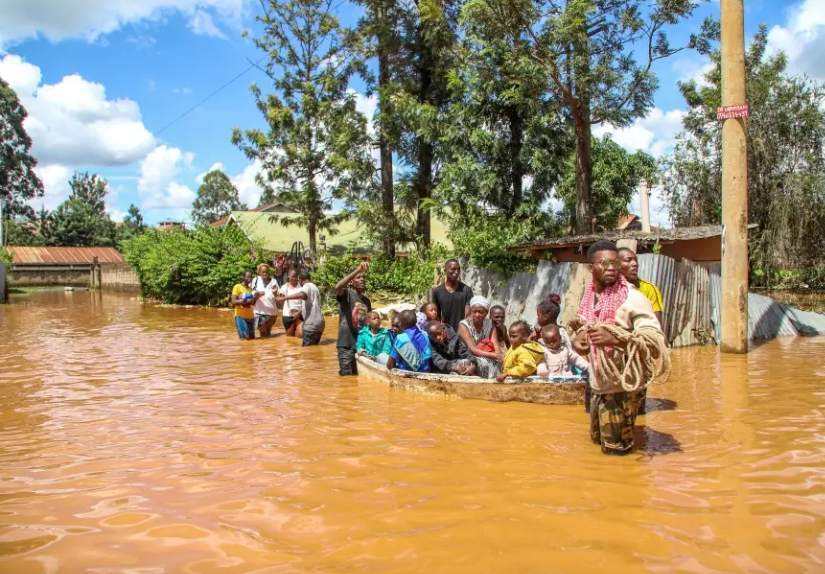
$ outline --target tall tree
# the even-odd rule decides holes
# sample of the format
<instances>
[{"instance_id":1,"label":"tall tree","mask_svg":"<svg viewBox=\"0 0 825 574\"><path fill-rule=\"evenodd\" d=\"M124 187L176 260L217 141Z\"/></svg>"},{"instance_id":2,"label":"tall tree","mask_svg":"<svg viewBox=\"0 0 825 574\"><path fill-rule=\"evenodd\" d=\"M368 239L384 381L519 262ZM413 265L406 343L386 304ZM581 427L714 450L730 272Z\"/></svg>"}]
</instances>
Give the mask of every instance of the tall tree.
<instances>
[{"instance_id":1,"label":"tall tree","mask_svg":"<svg viewBox=\"0 0 825 574\"><path fill-rule=\"evenodd\" d=\"M357 111L355 97L348 89L349 78L357 71L363 71L363 64L349 51L349 40L331 10L332 0L260 0L262 14L255 18L263 26L263 36L253 39L254 44L268 55L269 61L262 70L268 75L280 96L274 93L265 96L255 84L251 89L257 105L269 127L268 134L259 130L233 131L232 141L242 149L249 158L261 160L264 172L258 183L273 187L277 198L301 215L285 221L307 225L311 250L316 250L318 229L329 229L347 214L331 217L327 214L333 199L351 198L372 185L374 172L364 116Z\"/></svg>"},{"instance_id":2,"label":"tall tree","mask_svg":"<svg viewBox=\"0 0 825 574\"><path fill-rule=\"evenodd\" d=\"M97 175L75 173L69 183L72 191L69 198L57 207L45 238L48 245L67 246L114 246L116 237L116 228L114 223L105 211L104 200L108 190L108 185L106 180Z\"/></svg>"},{"instance_id":3,"label":"tall tree","mask_svg":"<svg viewBox=\"0 0 825 574\"><path fill-rule=\"evenodd\" d=\"M395 0L355 0L366 9L364 16L359 22L358 29L364 40L363 46L366 58L375 58L377 62L377 91L378 103L376 123L377 145L379 152L380 200L381 214L381 230L380 237L384 254L391 259L395 257L396 242L399 238L396 226L393 156L393 149L397 143L398 136L395 127L396 120L392 98L396 90L394 73L398 68L400 41L400 33L398 25L400 18L399 3ZM365 213L365 217L361 218L370 228L374 222L371 206L367 205L358 210ZM375 86L375 79L370 73L365 76L371 86ZM375 199L367 196L368 201Z\"/></svg>"},{"instance_id":4,"label":"tall tree","mask_svg":"<svg viewBox=\"0 0 825 574\"><path fill-rule=\"evenodd\" d=\"M689 47L704 51L708 49L707 36L712 36L718 28L712 21L706 22L700 35L692 35L685 46L671 47L665 30L693 14L699 0L472 0L463 7L465 20L473 20L500 35L529 43L531 56L548 71L549 89L563 102L566 118L575 130L576 152L575 175L577 200L575 226L582 233L592 230L594 207L592 192L593 177L592 126L603 123L627 127L634 119L644 116L651 106L658 83L652 67L655 62Z\"/></svg>"},{"instance_id":5,"label":"tall tree","mask_svg":"<svg viewBox=\"0 0 825 574\"><path fill-rule=\"evenodd\" d=\"M202 225L212 223L227 216L233 211L242 211L247 209L245 205L240 202L238 190L232 183L228 176L222 170L213 170L206 174L198 190L191 214L194 223Z\"/></svg>"},{"instance_id":6,"label":"tall tree","mask_svg":"<svg viewBox=\"0 0 825 574\"><path fill-rule=\"evenodd\" d=\"M124 242L145 231L145 226L143 217L138 207L131 203L130 206L123 220L121 225L117 227L117 242L118 246L122 246Z\"/></svg>"},{"instance_id":7,"label":"tall tree","mask_svg":"<svg viewBox=\"0 0 825 574\"><path fill-rule=\"evenodd\" d=\"M763 25L756 34L746 53L746 78L750 117L747 121L748 143L748 163L749 221L758 225L751 234L750 253L752 268L764 272L769 282L774 269L818 264L825 245L825 111L825 86L804 78L791 77L787 72L787 58L783 53L767 56L768 30ZM693 80L679 86L690 109L683 119L684 131L679 134L674 151L663 159L664 189L673 222L681 226L717 224L721 221L721 124L716 117L716 109L721 103L721 53L715 49L710 55L714 67L706 74L702 86Z\"/></svg>"},{"instance_id":8,"label":"tall tree","mask_svg":"<svg viewBox=\"0 0 825 574\"><path fill-rule=\"evenodd\" d=\"M655 186L658 178L656 161L652 156L641 151L631 154L626 151L607 134L603 139L593 139L593 182L592 193L594 208L595 228L603 230L610 230L614 229L620 217L628 213L627 208L642 179ZM575 178L575 165L576 159L574 155L569 158L567 174L557 189L557 195L564 203L562 212L558 214L561 224L572 225L576 218L577 194Z\"/></svg>"},{"instance_id":9,"label":"tall tree","mask_svg":"<svg viewBox=\"0 0 825 574\"><path fill-rule=\"evenodd\" d=\"M43 195L43 185L34 170L37 164L36 159L30 155L32 142L25 130L23 123L27 116L26 110L20 103L17 95L4 80L0 77L0 200L4 205L6 216L25 215L30 217L34 215L32 208L27 205L26 201Z\"/></svg>"}]
</instances>

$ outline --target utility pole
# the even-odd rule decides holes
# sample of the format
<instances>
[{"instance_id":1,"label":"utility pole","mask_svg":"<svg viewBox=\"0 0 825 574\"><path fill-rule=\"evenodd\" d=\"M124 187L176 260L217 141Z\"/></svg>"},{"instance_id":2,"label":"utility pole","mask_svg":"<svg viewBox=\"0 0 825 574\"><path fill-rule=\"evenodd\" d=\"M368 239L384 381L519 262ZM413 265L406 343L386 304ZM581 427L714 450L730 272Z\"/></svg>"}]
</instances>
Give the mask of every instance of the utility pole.
<instances>
[{"instance_id":1,"label":"utility pole","mask_svg":"<svg viewBox=\"0 0 825 574\"><path fill-rule=\"evenodd\" d=\"M746 118L748 114L745 72L744 17L743 0L721 0L721 44L722 104L718 116L723 123L722 136L722 230L721 263L722 268L721 289L721 351L725 353L746 353L748 344L748 182Z\"/></svg>"}]
</instances>

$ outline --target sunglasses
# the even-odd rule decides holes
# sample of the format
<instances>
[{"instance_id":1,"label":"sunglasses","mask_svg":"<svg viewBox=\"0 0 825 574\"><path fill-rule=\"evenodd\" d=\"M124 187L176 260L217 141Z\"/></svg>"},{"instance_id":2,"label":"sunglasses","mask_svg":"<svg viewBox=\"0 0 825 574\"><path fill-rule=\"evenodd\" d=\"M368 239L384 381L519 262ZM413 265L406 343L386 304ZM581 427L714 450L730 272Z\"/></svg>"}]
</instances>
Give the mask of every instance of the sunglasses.
<instances>
[{"instance_id":1,"label":"sunglasses","mask_svg":"<svg viewBox=\"0 0 825 574\"><path fill-rule=\"evenodd\" d=\"M611 268L616 270L620 270L622 266L622 262L617 259L610 260L606 259L602 259L598 264L602 269L607 270Z\"/></svg>"}]
</instances>

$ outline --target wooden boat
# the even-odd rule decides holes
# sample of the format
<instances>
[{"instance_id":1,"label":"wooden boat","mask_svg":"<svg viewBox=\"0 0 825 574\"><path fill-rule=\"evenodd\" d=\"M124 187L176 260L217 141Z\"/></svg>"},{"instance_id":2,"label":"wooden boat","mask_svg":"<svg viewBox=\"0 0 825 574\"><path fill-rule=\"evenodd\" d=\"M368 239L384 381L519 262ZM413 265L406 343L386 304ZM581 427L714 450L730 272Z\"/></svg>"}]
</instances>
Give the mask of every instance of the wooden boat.
<instances>
[{"instance_id":1,"label":"wooden boat","mask_svg":"<svg viewBox=\"0 0 825 574\"><path fill-rule=\"evenodd\" d=\"M391 371L366 357L357 356L359 374L370 380L385 383L392 387L420 393L454 398L487 400L497 402L516 401L552 405L583 405L587 379L580 376L567 376L544 379L532 377L526 379L508 378L502 383L478 377L409 372L395 369Z\"/></svg>"}]
</instances>

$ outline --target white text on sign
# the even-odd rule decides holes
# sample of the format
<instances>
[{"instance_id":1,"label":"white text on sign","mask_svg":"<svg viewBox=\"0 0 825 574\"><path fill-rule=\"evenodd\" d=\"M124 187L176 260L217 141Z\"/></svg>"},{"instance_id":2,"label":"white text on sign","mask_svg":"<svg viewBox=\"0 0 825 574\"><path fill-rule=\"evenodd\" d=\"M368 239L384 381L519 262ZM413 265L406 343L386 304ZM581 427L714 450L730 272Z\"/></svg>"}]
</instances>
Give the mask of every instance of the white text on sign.
<instances>
[{"instance_id":1,"label":"white text on sign","mask_svg":"<svg viewBox=\"0 0 825 574\"><path fill-rule=\"evenodd\" d=\"M717 119L722 120L740 118L745 118L749 117L749 107L748 103L743 105L725 106L717 107Z\"/></svg>"}]
</instances>

